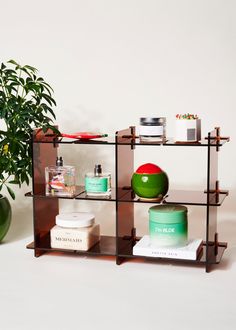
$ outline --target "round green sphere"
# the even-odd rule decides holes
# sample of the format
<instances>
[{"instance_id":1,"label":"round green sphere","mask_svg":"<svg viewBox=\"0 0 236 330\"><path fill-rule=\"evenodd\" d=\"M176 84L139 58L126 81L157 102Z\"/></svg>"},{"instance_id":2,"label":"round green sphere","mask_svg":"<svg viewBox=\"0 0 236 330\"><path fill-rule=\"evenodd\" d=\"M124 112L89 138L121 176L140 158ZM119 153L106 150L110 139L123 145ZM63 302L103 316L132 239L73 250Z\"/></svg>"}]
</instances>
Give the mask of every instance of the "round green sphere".
<instances>
[{"instance_id":1,"label":"round green sphere","mask_svg":"<svg viewBox=\"0 0 236 330\"><path fill-rule=\"evenodd\" d=\"M140 167L137 170L132 176L131 185L134 192L140 197L146 199L161 199L167 194L169 186L169 182L167 174L163 171L157 166L153 164L145 164Z\"/></svg>"}]
</instances>

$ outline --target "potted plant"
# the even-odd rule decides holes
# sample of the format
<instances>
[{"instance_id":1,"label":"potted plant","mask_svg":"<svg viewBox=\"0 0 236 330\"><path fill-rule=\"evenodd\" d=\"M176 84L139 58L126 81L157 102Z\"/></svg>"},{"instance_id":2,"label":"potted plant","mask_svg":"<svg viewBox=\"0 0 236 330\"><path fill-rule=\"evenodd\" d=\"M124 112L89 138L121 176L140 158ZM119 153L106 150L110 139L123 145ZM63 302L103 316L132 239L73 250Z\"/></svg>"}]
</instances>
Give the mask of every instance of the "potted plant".
<instances>
[{"instance_id":1,"label":"potted plant","mask_svg":"<svg viewBox=\"0 0 236 330\"><path fill-rule=\"evenodd\" d=\"M29 180L32 175L31 147L29 142L34 128L41 128L45 132L49 129L59 132L52 125L55 116L54 112L52 108L56 103L52 96L53 91L49 84L44 79L38 75L37 69L28 65L21 66L13 60L9 60L7 64L1 63L0 69L0 242L6 234L9 228L11 220L11 207L7 197L1 194L2 189L5 187L12 199L15 199L15 195L11 185L18 185L20 188L23 183L29 184Z\"/></svg>"}]
</instances>

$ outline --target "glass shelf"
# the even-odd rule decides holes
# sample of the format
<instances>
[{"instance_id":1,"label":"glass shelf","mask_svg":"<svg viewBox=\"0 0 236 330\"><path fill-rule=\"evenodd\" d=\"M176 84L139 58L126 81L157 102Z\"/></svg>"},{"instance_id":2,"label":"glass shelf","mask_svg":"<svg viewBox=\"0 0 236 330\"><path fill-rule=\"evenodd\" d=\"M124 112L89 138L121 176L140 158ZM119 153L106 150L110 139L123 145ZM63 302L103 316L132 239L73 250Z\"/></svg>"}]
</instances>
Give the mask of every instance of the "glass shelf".
<instances>
[{"instance_id":1,"label":"glass shelf","mask_svg":"<svg viewBox=\"0 0 236 330\"><path fill-rule=\"evenodd\" d=\"M59 249L50 247L50 240L49 235L46 235L44 239L40 243L36 248L34 241L27 245L27 249L36 249L45 252L55 252L70 253L82 255L101 256L118 256L118 257L134 259L140 258L148 260L160 262L161 261L171 263L181 263L206 264L206 246L204 242L202 250L199 254L197 260L173 259L172 258L148 257L143 256L133 255L133 242L129 241L119 238L119 252L120 253L116 254L116 238L112 236L101 236L100 241L87 251L75 250ZM217 255L212 254L208 264L218 264L221 260L224 252L227 247L227 243L223 242L219 242Z\"/></svg>"},{"instance_id":2,"label":"glass shelf","mask_svg":"<svg viewBox=\"0 0 236 330\"><path fill-rule=\"evenodd\" d=\"M206 193L199 191L194 191L174 190L170 190L163 203L170 204L175 204L194 205L207 206L207 193ZM154 204L158 203L152 200L141 200L139 197L135 196L131 189L130 190L126 190L126 194L119 198L119 202L123 202L144 203L148 203ZM215 198L217 198L215 193L210 194L212 195L212 196L210 200L210 204L208 205L215 206L220 206L223 202L225 198L228 194L228 191L227 191L220 193L218 196L218 200Z\"/></svg>"},{"instance_id":3,"label":"glass shelf","mask_svg":"<svg viewBox=\"0 0 236 330\"><path fill-rule=\"evenodd\" d=\"M207 206L207 194L203 192L199 191L170 190L163 203L170 204L198 205L203 206ZM87 200L104 201L116 201L116 189L112 187L111 196L100 196L87 196L85 191L84 186L76 186L76 192L73 197L65 196L60 196L46 195L44 190L35 194L29 192L24 195L27 197L46 198L73 199ZM131 189L123 188L118 188L118 202L145 203L156 204L157 202L150 200L141 200L139 197L135 196ZM228 194L228 191L223 191L218 196L218 201L215 193L210 194L212 195L209 206L220 206Z\"/></svg>"},{"instance_id":4,"label":"glass shelf","mask_svg":"<svg viewBox=\"0 0 236 330\"><path fill-rule=\"evenodd\" d=\"M203 139L198 142L192 142L194 143L186 142L175 142L173 138L167 138L167 140L166 141L162 143L158 142L147 142L142 141L141 142L139 138L132 139L132 138L123 137L119 137L117 143L119 145L125 145L144 146L174 146L179 147L183 146L190 147L207 147L208 145L208 139ZM217 142L214 140L211 141L211 145L212 147L216 147L216 146L220 147L224 144L230 140L227 138L228 139L220 140L220 142Z\"/></svg>"},{"instance_id":5,"label":"glass shelf","mask_svg":"<svg viewBox=\"0 0 236 330\"><path fill-rule=\"evenodd\" d=\"M74 253L84 255L91 255L110 256L115 256L116 254L116 238L112 236L101 236L101 238L99 242L92 247L87 251L75 250L61 249L51 248L50 245L50 239L49 235L46 235L44 241L43 239L37 247L36 247L34 242L31 243L27 245L28 250L29 249L35 249L47 252L61 252Z\"/></svg>"},{"instance_id":6,"label":"glass shelf","mask_svg":"<svg viewBox=\"0 0 236 330\"><path fill-rule=\"evenodd\" d=\"M125 137L118 137L116 142L116 136L110 136L103 138L84 140L64 138L57 138L53 139L50 135L39 139L34 139L33 143L45 143L58 145L59 144L67 144L102 145L124 145L147 146L174 146L179 147L183 146L192 147L208 147L208 139L206 138L198 142L191 143L187 142L175 142L173 138L168 138L164 143L156 142L143 142L138 138L132 139L130 136L129 138ZM225 139L218 142L214 140L211 141L211 146L216 148L216 146L220 147L224 144L229 141L229 139Z\"/></svg>"},{"instance_id":7,"label":"glass shelf","mask_svg":"<svg viewBox=\"0 0 236 330\"><path fill-rule=\"evenodd\" d=\"M114 136L102 137L104 138L91 139L85 140L87 139L79 140L81 139L62 138L53 138L53 135L45 135L47 136L38 137L33 140L33 143L37 143L42 144L40 143L53 144L72 144L97 145L95 144L102 145L115 145L115 138Z\"/></svg>"},{"instance_id":8,"label":"glass shelf","mask_svg":"<svg viewBox=\"0 0 236 330\"><path fill-rule=\"evenodd\" d=\"M61 199L75 199L86 200L105 201L116 201L116 189L114 188L111 189L111 196L87 196L85 191L85 187L83 186L76 186L76 191L74 195L75 196L70 196L46 195L43 187L41 191L40 191L34 194L32 193L34 192L28 192L24 195L27 197L45 198L49 198L56 199L54 198ZM120 198L127 193L127 191L121 188L118 189L118 194L119 198Z\"/></svg>"}]
</instances>

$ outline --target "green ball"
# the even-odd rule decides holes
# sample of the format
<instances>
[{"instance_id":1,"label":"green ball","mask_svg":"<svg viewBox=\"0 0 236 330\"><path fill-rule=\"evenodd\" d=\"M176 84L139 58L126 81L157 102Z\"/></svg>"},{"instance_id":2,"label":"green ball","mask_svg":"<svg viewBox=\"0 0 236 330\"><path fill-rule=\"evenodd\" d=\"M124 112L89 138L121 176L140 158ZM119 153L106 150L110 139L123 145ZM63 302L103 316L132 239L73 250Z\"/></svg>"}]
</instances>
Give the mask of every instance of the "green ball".
<instances>
[{"instance_id":1,"label":"green ball","mask_svg":"<svg viewBox=\"0 0 236 330\"><path fill-rule=\"evenodd\" d=\"M133 190L139 197L147 199L162 198L167 194L169 186L169 182L167 174L158 167L155 165L158 170L156 171L155 170L154 164L145 164L138 168L138 169L132 176L131 185ZM157 173L152 173L141 173L141 171L145 172L146 168L146 172L150 171L150 167L152 171ZM152 167L149 166L152 165Z\"/></svg>"}]
</instances>

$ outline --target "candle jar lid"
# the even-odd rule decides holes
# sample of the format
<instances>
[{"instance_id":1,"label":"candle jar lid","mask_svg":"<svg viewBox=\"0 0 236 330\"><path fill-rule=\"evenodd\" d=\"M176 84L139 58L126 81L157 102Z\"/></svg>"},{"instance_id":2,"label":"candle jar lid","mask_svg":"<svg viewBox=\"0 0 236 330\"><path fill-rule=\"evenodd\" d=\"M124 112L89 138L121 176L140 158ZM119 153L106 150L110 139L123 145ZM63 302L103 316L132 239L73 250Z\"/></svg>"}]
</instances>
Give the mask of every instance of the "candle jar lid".
<instances>
[{"instance_id":1,"label":"candle jar lid","mask_svg":"<svg viewBox=\"0 0 236 330\"><path fill-rule=\"evenodd\" d=\"M165 124L166 120L166 118L164 117L141 117L140 120L140 125L147 126L161 126Z\"/></svg>"},{"instance_id":2,"label":"candle jar lid","mask_svg":"<svg viewBox=\"0 0 236 330\"><path fill-rule=\"evenodd\" d=\"M70 228L75 228L88 227L93 225L95 220L95 218L94 214L86 212L72 212L70 213L58 214L56 217L56 223L58 226Z\"/></svg>"}]
</instances>

